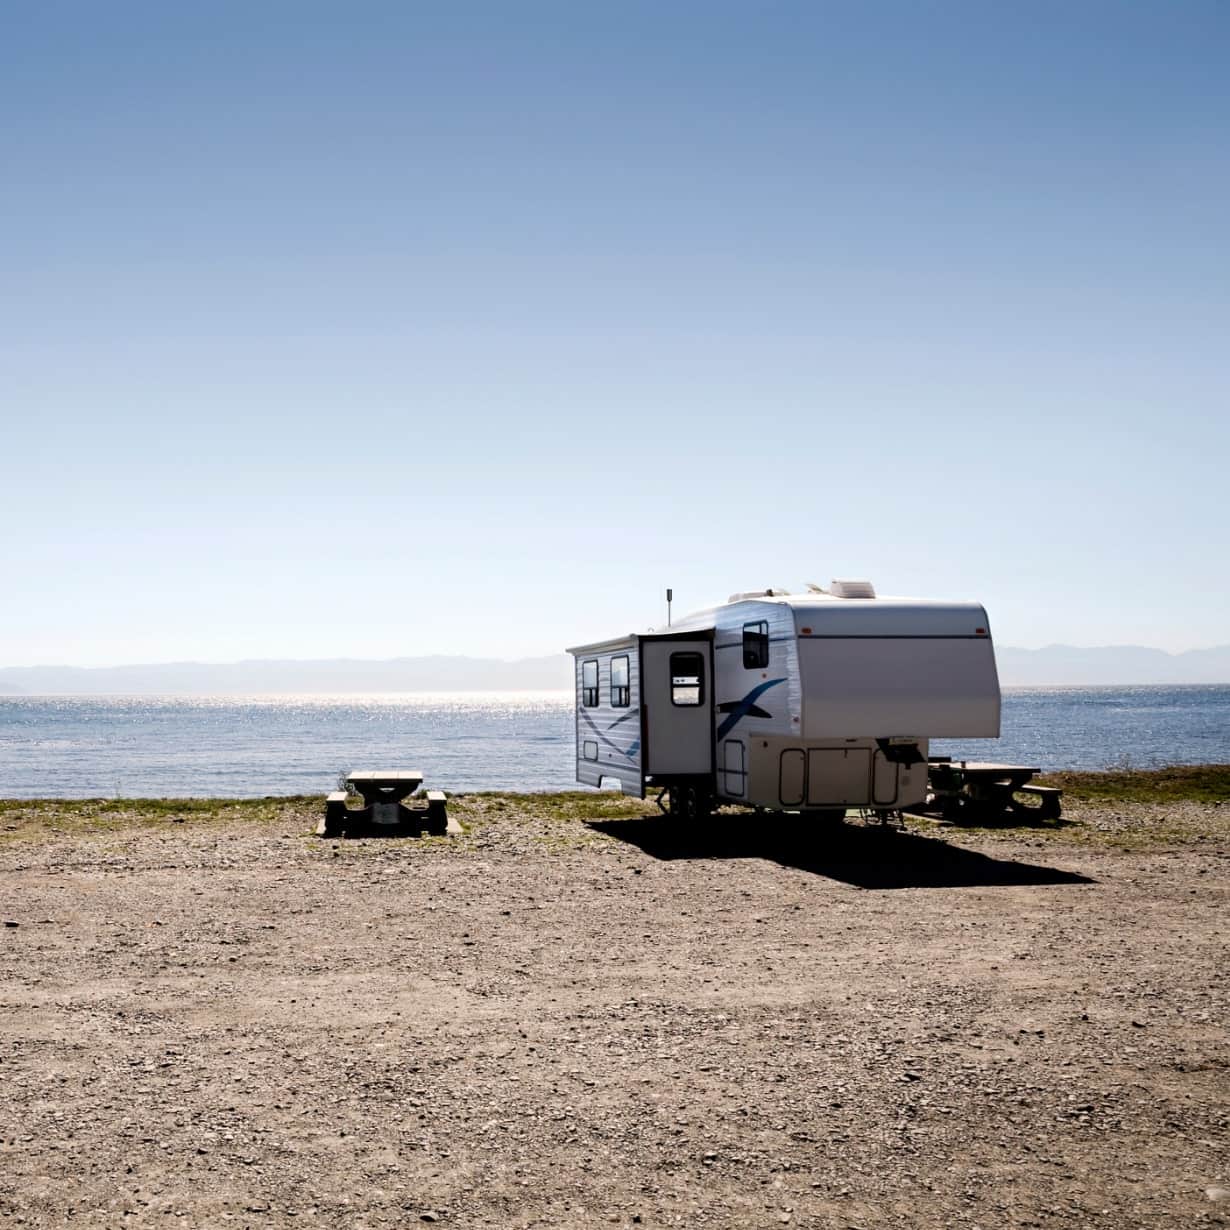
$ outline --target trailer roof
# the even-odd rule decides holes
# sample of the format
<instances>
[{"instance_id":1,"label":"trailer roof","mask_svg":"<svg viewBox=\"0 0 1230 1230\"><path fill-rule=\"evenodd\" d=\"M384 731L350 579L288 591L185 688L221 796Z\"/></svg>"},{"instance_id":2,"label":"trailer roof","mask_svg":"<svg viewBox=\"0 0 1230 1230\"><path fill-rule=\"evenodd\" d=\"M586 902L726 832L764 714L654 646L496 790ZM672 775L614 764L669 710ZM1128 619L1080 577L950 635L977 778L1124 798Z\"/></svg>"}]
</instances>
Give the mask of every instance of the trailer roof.
<instances>
[{"instance_id":1,"label":"trailer roof","mask_svg":"<svg viewBox=\"0 0 1230 1230\"><path fill-rule=\"evenodd\" d=\"M598 642L568 648L564 651L574 655L588 654L604 652L608 650L634 646L640 634L631 633L621 637L612 638Z\"/></svg>"},{"instance_id":2,"label":"trailer roof","mask_svg":"<svg viewBox=\"0 0 1230 1230\"><path fill-rule=\"evenodd\" d=\"M741 595L735 600L699 610L676 619L668 628L654 629L570 648L566 651L577 656L633 646L643 635L659 636L701 631L716 627L719 612L737 607L752 607L773 604L790 608L800 629L807 633L809 624L825 629L829 635L871 634L880 635L989 635L986 611L981 603L883 595L872 598L844 598L823 592L792 594L777 592Z\"/></svg>"},{"instance_id":3,"label":"trailer roof","mask_svg":"<svg viewBox=\"0 0 1230 1230\"><path fill-rule=\"evenodd\" d=\"M577 656L607 652L618 649L634 648L641 639L664 640L673 638L684 639L698 631L706 631L708 628L682 628L678 626L672 626L662 630L650 629L642 633L630 633L625 636L569 648L564 651Z\"/></svg>"},{"instance_id":4,"label":"trailer roof","mask_svg":"<svg viewBox=\"0 0 1230 1230\"><path fill-rule=\"evenodd\" d=\"M987 628L986 609L978 602L941 600L907 597L879 596L872 598L842 598L826 593L802 593L739 597L738 601L725 603L695 612L675 621L672 631L714 627L719 612L736 607L772 604L790 608L799 626L813 622L818 626L839 625L845 629L862 624L873 624L881 632L898 626L904 631L915 631L919 623L924 624L928 631L938 633L950 626L963 630L972 620L977 627Z\"/></svg>"}]
</instances>

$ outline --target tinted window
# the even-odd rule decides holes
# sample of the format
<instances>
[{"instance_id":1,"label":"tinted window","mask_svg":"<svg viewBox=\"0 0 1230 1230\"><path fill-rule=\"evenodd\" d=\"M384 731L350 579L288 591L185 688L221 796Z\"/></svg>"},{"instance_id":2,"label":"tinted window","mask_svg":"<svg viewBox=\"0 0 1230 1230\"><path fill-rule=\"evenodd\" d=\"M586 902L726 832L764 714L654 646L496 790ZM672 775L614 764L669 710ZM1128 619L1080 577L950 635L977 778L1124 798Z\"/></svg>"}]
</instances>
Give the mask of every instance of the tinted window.
<instances>
[{"instance_id":1,"label":"tinted window","mask_svg":"<svg viewBox=\"0 0 1230 1230\"><path fill-rule=\"evenodd\" d=\"M755 621L743 624L743 664L745 669L759 669L769 666L769 637L767 621Z\"/></svg>"},{"instance_id":2,"label":"tinted window","mask_svg":"<svg viewBox=\"0 0 1230 1230\"><path fill-rule=\"evenodd\" d=\"M599 680L598 663L595 659L583 662L582 675L582 703L584 707L597 707L599 703Z\"/></svg>"},{"instance_id":3,"label":"tinted window","mask_svg":"<svg viewBox=\"0 0 1230 1230\"><path fill-rule=\"evenodd\" d=\"M679 706L700 706L704 700L703 671L704 657L698 652L680 652L671 654L669 660L672 704Z\"/></svg>"},{"instance_id":4,"label":"tinted window","mask_svg":"<svg viewBox=\"0 0 1230 1230\"><path fill-rule=\"evenodd\" d=\"M612 707L628 707L630 703L629 668L629 658L625 656L619 656L611 659L610 702Z\"/></svg>"}]
</instances>

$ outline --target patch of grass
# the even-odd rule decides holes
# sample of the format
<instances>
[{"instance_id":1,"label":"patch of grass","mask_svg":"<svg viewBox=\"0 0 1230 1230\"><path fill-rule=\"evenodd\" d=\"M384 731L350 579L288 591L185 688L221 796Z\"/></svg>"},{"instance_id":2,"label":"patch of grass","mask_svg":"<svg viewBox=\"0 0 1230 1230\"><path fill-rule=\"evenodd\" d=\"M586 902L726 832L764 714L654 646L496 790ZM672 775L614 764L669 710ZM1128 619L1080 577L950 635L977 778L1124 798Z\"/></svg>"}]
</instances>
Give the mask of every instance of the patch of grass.
<instances>
[{"instance_id":1,"label":"patch of grass","mask_svg":"<svg viewBox=\"0 0 1230 1230\"><path fill-rule=\"evenodd\" d=\"M546 793L473 792L450 796L448 802L449 816L460 823L468 839L459 846L466 849L488 848L491 843L512 842L511 848L529 846L547 853L559 853L599 844L606 839L587 825L589 821L643 816L656 809L652 801L630 798L614 792L570 791Z\"/></svg>"},{"instance_id":2,"label":"patch of grass","mask_svg":"<svg viewBox=\"0 0 1230 1230\"><path fill-rule=\"evenodd\" d=\"M269 825L290 822L299 825L323 809L323 799L305 796L246 799L166 799L0 800L0 842L42 839L51 836L110 834L157 828L216 826L235 824Z\"/></svg>"},{"instance_id":3,"label":"patch of grass","mask_svg":"<svg viewBox=\"0 0 1230 1230\"><path fill-rule=\"evenodd\" d=\"M1094 804L1125 802L1162 803L1178 801L1213 802L1230 801L1230 765L1174 766L1152 770L1110 770L1102 772L1065 772L1048 774L1037 779L1039 784L1063 788L1065 800Z\"/></svg>"},{"instance_id":4,"label":"patch of grass","mask_svg":"<svg viewBox=\"0 0 1230 1230\"><path fill-rule=\"evenodd\" d=\"M1147 770L1114 770L1097 773L1054 773L1038 780L1064 789L1065 819L1059 823L960 825L950 831L1018 839L1028 835L1037 839L1136 847L1168 842L1224 840L1230 830L1230 806L1174 816L1143 815L1124 805L1230 802L1230 765L1206 765ZM84 837L159 829L285 825L288 831L308 833L323 814L325 800L320 795L247 799L148 799L0 800L0 843L80 836ZM450 795L448 813L463 827L463 838L416 839L424 848L473 849L500 833L551 850L574 849L603 839L586 822L656 816L656 803L611 792L572 791L548 793L476 792ZM936 822L911 816L910 823L929 828Z\"/></svg>"},{"instance_id":5,"label":"patch of grass","mask_svg":"<svg viewBox=\"0 0 1230 1230\"><path fill-rule=\"evenodd\" d=\"M641 800L613 792L590 792L575 791L546 793L480 792L459 794L449 797L448 804L450 815L456 814L463 822L467 816L498 816L503 819L515 821L519 819L552 822L571 822L580 820L631 817L645 815L647 809L657 810L652 800Z\"/></svg>"}]
</instances>

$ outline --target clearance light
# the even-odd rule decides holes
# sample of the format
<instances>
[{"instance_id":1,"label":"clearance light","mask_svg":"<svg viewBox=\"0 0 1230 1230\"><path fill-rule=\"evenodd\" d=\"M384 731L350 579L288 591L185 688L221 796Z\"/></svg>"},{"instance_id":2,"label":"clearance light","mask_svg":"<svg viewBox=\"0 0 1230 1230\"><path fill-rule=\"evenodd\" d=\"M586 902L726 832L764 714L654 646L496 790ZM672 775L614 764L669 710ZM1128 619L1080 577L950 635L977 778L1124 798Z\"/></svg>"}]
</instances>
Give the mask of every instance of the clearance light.
<instances>
[{"instance_id":1,"label":"clearance light","mask_svg":"<svg viewBox=\"0 0 1230 1230\"><path fill-rule=\"evenodd\" d=\"M975 635L982 636L987 635L987 630L984 628L975 628Z\"/></svg>"},{"instance_id":2,"label":"clearance light","mask_svg":"<svg viewBox=\"0 0 1230 1230\"><path fill-rule=\"evenodd\" d=\"M810 635L813 630L809 627L803 627L800 632L804 635Z\"/></svg>"}]
</instances>

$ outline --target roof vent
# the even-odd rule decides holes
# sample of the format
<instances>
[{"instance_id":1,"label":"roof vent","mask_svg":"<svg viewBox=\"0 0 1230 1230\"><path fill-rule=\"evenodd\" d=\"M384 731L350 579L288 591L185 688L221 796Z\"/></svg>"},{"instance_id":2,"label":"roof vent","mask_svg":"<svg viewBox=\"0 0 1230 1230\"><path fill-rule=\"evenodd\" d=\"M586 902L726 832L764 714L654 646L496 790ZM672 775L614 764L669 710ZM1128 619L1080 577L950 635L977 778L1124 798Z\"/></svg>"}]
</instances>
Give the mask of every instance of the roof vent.
<instances>
[{"instance_id":1,"label":"roof vent","mask_svg":"<svg viewBox=\"0 0 1230 1230\"><path fill-rule=\"evenodd\" d=\"M836 597L848 599L874 599L876 595L873 584L867 580L841 580L835 579L830 582L829 592Z\"/></svg>"}]
</instances>

